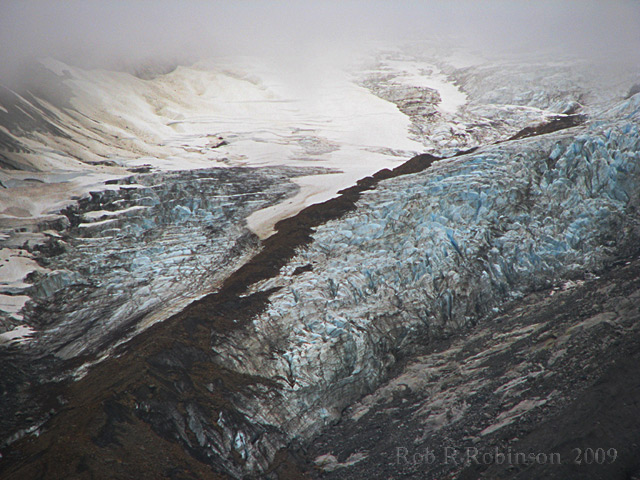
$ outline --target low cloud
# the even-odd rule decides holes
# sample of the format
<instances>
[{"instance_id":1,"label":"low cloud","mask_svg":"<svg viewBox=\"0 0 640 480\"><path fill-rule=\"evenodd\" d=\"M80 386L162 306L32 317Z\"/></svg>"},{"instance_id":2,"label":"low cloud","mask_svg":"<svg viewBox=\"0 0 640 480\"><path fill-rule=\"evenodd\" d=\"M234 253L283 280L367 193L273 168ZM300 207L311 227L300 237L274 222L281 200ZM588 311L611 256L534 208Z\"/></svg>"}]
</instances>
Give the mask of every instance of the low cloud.
<instances>
[{"instance_id":1,"label":"low cloud","mask_svg":"<svg viewBox=\"0 0 640 480\"><path fill-rule=\"evenodd\" d=\"M4 0L0 9L0 78L15 77L23 65L35 57L52 56L71 63L92 67L147 60L186 60L215 55L262 55L286 57L294 63L313 62L317 55L345 52L372 42L400 42L435 38L469 46L483 53L502 52L548 52L639 62L640 56L640 2L636 0L617 1L573 0L551 1L494 0L481 2L465 0L412 1L402 0L392 2L375 0L331 1L275 1L239 0L231 2L211 1L55 1Z\"/></svg>"}]
</instances>

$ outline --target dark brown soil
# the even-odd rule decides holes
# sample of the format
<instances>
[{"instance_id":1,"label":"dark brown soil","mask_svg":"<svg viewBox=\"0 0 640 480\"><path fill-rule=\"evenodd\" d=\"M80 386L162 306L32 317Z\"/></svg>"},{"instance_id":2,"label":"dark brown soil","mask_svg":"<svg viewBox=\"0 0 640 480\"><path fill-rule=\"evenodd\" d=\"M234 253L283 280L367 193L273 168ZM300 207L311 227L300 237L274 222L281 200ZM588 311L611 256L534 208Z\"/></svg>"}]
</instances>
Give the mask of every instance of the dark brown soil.
<instances>
[{"instance_id":1,"label":"dark brown soil","mask_svg":"<svg viewBox=\"0 0 640 480\"><path fill-rule=\"evenodd\" d=\"M555 118L547 122L537 125L526 127L518 132L506 141L521 139L550 133L580 125L585 122L587 118L585 115L575 114Z\"/></svg>"}]
</instances>

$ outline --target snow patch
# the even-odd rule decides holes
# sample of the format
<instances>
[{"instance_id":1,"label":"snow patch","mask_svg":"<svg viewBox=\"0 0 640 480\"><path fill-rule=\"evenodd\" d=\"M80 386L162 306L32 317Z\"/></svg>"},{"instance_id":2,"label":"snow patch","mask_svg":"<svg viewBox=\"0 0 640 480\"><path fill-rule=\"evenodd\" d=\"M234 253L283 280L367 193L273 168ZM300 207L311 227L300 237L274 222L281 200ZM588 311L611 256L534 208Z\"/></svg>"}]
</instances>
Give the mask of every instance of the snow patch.
<instances>
[{"instance_id":1,"label":"snow patch","mask_svg":"<svg viewBox=\"0 0 640 480\"><path fill-rule=\"evenodd\" d=\"M17 327L10 331L0 334L0 345L6 344L10 344L23 343L29 340L36 331L30 327L25 325L22 325Z\"/></svg>"}]
</instances>

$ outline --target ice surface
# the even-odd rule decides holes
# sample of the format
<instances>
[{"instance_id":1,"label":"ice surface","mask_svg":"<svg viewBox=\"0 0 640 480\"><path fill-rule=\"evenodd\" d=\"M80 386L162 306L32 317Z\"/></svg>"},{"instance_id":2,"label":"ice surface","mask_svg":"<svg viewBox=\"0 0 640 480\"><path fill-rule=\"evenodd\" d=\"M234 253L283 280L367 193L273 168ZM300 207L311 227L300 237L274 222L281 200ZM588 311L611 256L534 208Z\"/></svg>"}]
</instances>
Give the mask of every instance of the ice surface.
<instances>
[{"instance_id":1,"label":"ice surface","mask_svg":"<svg viewBox=\"0 0 640 480\"><path fill-rule=\"evenodd\" d=\"M521 129L581 108L593 117L587 125L545 136L489 146L467 155L438 162L425 172L389 180L362 195L353 212L314 229L313 243L301 250L280 275L253 286L253 291L278 287L266 309L248 326L215 341L219 364L236 371L270 378L264 394L229 399L241 415L227 423L221 411L216 429L221 441L210 449L229 459L235 449L249 471L295 436L308 436L337 418L345 405L379 385L400 353L407 356L433 339L457 331L496 311L505 301L545 285L566 285L567 278L598 268L627 251L638 236L639 96L611 105L625 83L609 90L584 79L583 71L563 62L540 64L491 64L467 58L430 58L397 50L376 60L371 70L347 72L321 63L306 72L285 72L255 59L223 59L181 67L147 81L122 72L81 70L52 60L44 63L70 97L63 103L19 95L0 112L54 119L60 134L36 130L26 135L3 126L0 131L28 150L10 158L24 169L0 171L0 238L11 248L0 251L1 308L4 312L2 342L31 339L27 348L64 359L96 354L75 372L81 377L92 363L108 357L105 336L135 322L132 336L210 291L260 247L244 224L263 238L271 234L274 223L382 168L394 167L417 152L447 153L508 138ZM188 427L201 445L206 439L196 411L189 406L180 434ZM38 248L51 249L46 271L24 253ZM239 166L257 167L280 165L296 168L235 169ZM303 168L321 165L329 171ZM33 271L32 284L23 277Z\"/></svg>"}]
</instances>

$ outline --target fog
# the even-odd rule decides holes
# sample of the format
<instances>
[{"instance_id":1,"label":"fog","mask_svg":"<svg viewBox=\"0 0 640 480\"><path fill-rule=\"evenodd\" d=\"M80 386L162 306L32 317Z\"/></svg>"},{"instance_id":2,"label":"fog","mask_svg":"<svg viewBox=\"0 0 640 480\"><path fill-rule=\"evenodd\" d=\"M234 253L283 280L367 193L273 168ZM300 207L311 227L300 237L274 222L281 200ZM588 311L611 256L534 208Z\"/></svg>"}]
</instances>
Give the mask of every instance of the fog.
<instances>
[{"instance_id":1,"label":"fog","mask_svg":"<svg viewBox=\"0 0 640 480\"><path fill-rule=\"evenodd\" d=\"M92 67L152 60L172 60L185 61L213 55L260 55L284 58L302 67L321 55L329 57L359 48L371 42L397 42L434 39L468 47L485 54L500 52L555 52L559 54L586 56L596 59L611 58L635 62L640 58L640 1L539 0L535 1L469 1L465 0L389 1L372 0L334 1L259 1L255 0L215 1L45 1L3 0L0 10L0 78L16 80L23 65L36 57L51 56L73 64Z\"/></svg>"}]
</instances>

